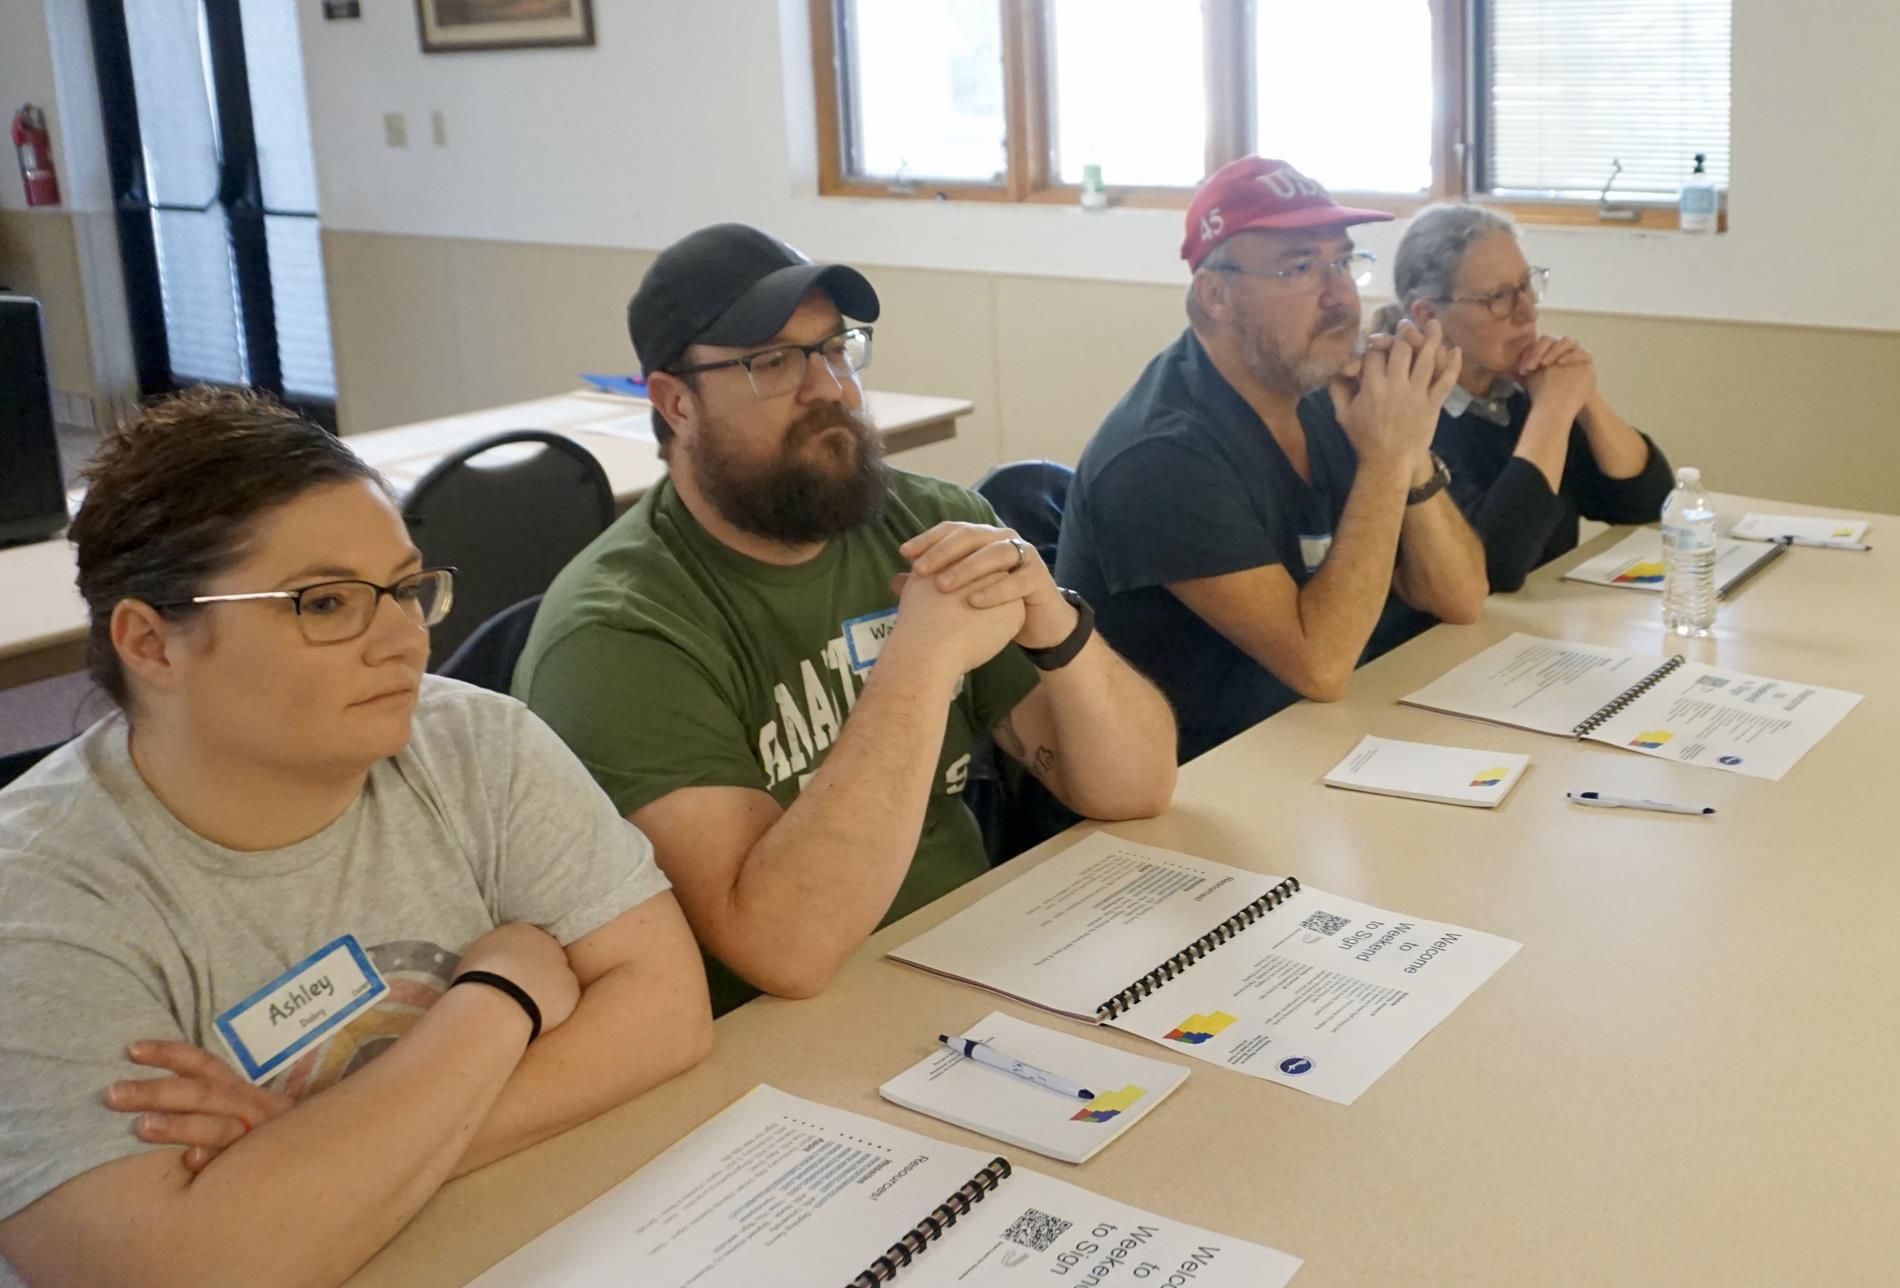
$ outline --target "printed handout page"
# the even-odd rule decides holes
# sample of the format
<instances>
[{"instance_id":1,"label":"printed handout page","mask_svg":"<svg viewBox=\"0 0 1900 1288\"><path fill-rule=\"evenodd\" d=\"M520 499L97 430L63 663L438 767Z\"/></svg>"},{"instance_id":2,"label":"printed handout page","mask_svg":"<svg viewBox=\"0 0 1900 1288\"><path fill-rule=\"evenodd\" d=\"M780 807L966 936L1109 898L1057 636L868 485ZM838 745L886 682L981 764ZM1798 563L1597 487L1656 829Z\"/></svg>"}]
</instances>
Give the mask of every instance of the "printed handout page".
<instances>
[{"instance_id":1,"label":"printed handout page","mask_svg":"<svg viewBox=\"0 0 1900 1288\"><path fill-rule=\"evenodd\" d=\"M1270 890L1282 879L1126 841L1098 831L889 954L895 959L1080 1019L1095 1021L1098 1007Z\"/></svg>"},{"instance_id":2,"label":"printed handout page","mask_svg":"<svg viewBox=\"0 0 1900 1288\"><path fill-rule=\"evenodd\" d=\"M1515 633L1400 701L1409 705L1561 735L1573 734L1575 728L1653 671L1662 659L1641 657L1623 650L1584 643L1551 640Z\"/></svg>"},{"instance_id":3,"label":"printed handout page","mask_svg":"<svg viewBox=\"0 0 1900 1288\"><path fill-rule=\"evenodd\" d=\"M1095 1094L1086 1102L967 1058L934 1042L929 1056L880 1087L880 1094L897 1104L1037 1153L1075 1163L1083 1162L1135 1125L1187 1079L1190 1069L993 1012L957 1035L987 1044L1004 1055L1076 1082Z\"/></svg>"},{"instance_id":4,"label":"printed handout page","mask_svg":"<svg viewBox=\"0 0 1900 1288\"><path fill-rule=\"evenodd\" d=\"M1730 536L1753 541L1773 541L1791 537L1799 541L1821 543L1857 543L1863 540L1869 525L1865 520L1854 520L1842 517L1773 515L1750 512L1731 529Z\"/></svg>"},{"instance_id":5,"label":"printed handout page","mask_svg":"<svg viewBox=\"0 0 1900 1288\"><path fill-rule=\"evenodd\" d=\"M1859 694L1722 670L1697 663L1684 663L1649 688L1640 699L1604 722L1589 735L1591 739L1663 759L1778 781L1862 699Z\"/></svg>"},{"instance_id":6,"label":"printed handout page","mask_svg":"<svg viewBox=\"0 0 1900 1288\"><path fill-rule=\"evenodd\" d=\"M838 1288L855 1282L874 1262L946 1203L992 1162L993 1157L759 1086L636 1173L475 1280L475 1288L618 1288L633 1283L645 1288ZM1251 1288L1286 1284L1302 1262L1265 1246L1163 1218L1026 1169L1015 1168L954 1221L938 1220L938 1238L911 1237L915 1257L899 1271L904 1288L966 1288L973 1284L1072 1282L1099 1267L1098 1282L1167 1282L1177 1272L1204 1288Z\"/></svg>"},{"instance_id":7,"label":"printed handout page","mask_svg":"<svg viewBox=\"0 0 1900 1288\"><path fill-rule=\"evenodd\" d=\"M1660 593L1663 588L1665 570L1659 529L1639 528L1609 550L1579 564L1564 574L1563 580ZM1720 589L1739 581L1752 565L1774 556L1773 551L1764 549L1760 543L1718 537L1713 572L1714 584Z\"/></svg>"},{"instance_id":8,"label":"printed handout page","mask_svg":"<svg viewBox=\"0 0 1900 1288\"><path fill-rule=\"evenodd\" d=\"M1386 910L1307 887L1108 1023L1206 1061L1345 1104L1352 1103L1512 956L1522 945L1496 935Z\"/></svg>"}]
</instances>

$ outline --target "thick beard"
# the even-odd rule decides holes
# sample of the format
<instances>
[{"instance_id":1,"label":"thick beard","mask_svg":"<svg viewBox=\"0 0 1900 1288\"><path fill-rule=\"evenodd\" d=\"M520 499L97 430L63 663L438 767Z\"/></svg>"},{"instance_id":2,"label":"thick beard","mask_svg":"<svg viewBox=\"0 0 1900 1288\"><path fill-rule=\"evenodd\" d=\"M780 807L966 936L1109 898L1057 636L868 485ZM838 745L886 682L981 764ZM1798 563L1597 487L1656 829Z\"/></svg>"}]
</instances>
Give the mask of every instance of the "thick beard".
<instances>
[{"instance_id":1,"label":"thick beard","mask_svg":"<svg viewBox=\"0 0 1900 1288\"><path fill-rule=\"evenodd\" d=\"M776 458L762 465L750 465L729 449L737 436L721 425L709 425L697 436L690 465L700 491L727 522L746 533L786 545L801 545L828 540L871 522L882 513L889 480L879 437L869 417L835 403L816 403L787 430ZM836 426L849 430L849 442L828 442L808 456L806 443ZM838 461L839 452L849 452L849 463Z\"/></svg>"},{"instance_id":2,"label":"thick beard","mask_svg":"<svg viewBox=\"0 0 1900 1288\"><path fill-rule=\"evenodd\" d=\"M1267 328L1247 313L1237 314L1235 323L1242 345L1243 360L1251 374L1268 388L1292 397L1298 397L1329 382L1361 348L1357 335L1358 315L1356 310L1336 310L1319 318L1306 348L1296 354L1281 347ZM1310 341L1338 328L1351 328L1354 342L1346 359L1323 358L1311 353Z\"/></svg>"}]
</instances>

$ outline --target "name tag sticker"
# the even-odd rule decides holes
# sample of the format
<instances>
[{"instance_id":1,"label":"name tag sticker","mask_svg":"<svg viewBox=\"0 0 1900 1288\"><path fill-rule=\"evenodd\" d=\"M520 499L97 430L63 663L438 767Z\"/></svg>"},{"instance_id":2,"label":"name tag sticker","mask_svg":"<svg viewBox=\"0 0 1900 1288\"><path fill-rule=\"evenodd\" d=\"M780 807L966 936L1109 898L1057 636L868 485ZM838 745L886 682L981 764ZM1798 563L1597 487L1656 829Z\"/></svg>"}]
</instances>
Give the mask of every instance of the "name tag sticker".
<instances>
[{"instance_id":1,"label":"name tag sticker","mask_svg":"<svg viewBox=\"0 0 1900 1288\"><path fill-rule=\"evenodd\" d=\"M353 935L345 935L329 943L216 1018L215 1027L250 1081L262 1082L305 1049L375 1002L388 987Z\"/></svg>"},{"instance_id":2,"label":"name tag sticker","mask_svg":"<svg viewBox=\"0 0 1900 1288\"><path fill-rule=\"evenodd\" d=\"M1316 535L1301 535L1299 539L1302 559L1309 575L1317 570L1329 551L1333 538L1331 533Z\"/></svg>"},{"instance_id":3,"label":"name tag sticker","mask_svg":"<svg viewBox=\"0 0 1900 1288\"><path fill-rule=\"evenodd\" d=\"M841 624L853 673L861 674L870 669L877 659L886 640L894 628L898 613L896 607L845 621Z\"/></svg>"}]
</instances>

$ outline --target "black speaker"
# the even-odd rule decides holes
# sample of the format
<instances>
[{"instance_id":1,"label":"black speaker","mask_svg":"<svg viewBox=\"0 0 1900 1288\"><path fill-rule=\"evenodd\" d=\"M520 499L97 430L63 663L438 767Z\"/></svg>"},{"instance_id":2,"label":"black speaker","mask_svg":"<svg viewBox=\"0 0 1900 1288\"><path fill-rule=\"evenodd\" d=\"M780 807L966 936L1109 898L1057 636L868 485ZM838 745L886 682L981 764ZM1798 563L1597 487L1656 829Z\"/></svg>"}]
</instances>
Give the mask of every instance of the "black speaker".
<instances>
[{"instance_id":1,"label":"black speaker","mask_svg":"<svg viewBox=\"0 0 1900 1288\"><path fill-rule=\"evenodd\" d=\"M0 546L40 540L56 535L68 521L39 301L25 296L0 294Z\"/></svg>"}]
</instances>

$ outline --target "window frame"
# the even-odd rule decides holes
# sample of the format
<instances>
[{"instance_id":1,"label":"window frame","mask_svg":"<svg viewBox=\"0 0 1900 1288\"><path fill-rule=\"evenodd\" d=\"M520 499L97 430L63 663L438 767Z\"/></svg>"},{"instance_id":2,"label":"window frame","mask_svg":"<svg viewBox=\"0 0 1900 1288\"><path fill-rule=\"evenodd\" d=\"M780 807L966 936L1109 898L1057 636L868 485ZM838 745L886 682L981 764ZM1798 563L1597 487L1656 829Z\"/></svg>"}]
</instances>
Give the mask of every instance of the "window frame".
<instances>
[{"instance_id":1,"label":"window frame","mask_svg":"<svg viewBox=\"0 0 1900 1288\"><path fill-rule=\"evenodd\" d=\"M847 0L808 0L817 134L819 196L826 197L1075 205L1080 188L1058 181L1051 172L1049 8L1045 0L1000 0L1007 158L1004 176L994 181L918 179L895 183L848 172L845 167L845 96L849 90L841 37ZM1673 230L1680 228L1676 204L1656 198L1609 198L1610 219L1603 217L1604 203L1584 199L1496 198L1475 190L1484 115L1478 103L1483 78L1481 0L1428 0L1432 15L1433 77L1437 103L1432 130L1433 187L1421 196L1341 190L1334 194L1357 205L1405 216L1433 202L1470 200L1507 213L1521 223L1624 229ZM1255 11L1252 0L1204 0L1205 32L1203 51L1207 99L1206 171L1255 150L1252 83ZM1108 184L1111 204L1133 208L1186 209L1192 188ZM1717 229L1727 230L1727 191L1722 192Z\"/></svg>"}]
</instances>

